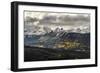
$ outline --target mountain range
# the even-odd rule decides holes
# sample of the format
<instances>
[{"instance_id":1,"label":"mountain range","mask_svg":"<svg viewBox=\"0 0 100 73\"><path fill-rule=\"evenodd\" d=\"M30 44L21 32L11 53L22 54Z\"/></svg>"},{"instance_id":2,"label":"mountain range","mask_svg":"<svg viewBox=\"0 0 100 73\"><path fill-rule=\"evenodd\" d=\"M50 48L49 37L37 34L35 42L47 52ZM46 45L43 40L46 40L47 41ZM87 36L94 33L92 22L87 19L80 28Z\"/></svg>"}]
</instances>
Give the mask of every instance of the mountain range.
<instances>
[{"instance_id":1,"label":"mountain range","mask_svg":"<svg viewBox=\"0 0 100 73\"><path fill-rule=\"evenodd\" d=\"M25 45L31 46L42 47L40 46L47 48L60 48L56 46L56 45L60 44L60 46L62 42L64 44L67 43L72 43L72 46L74 41L74 43L78 43L81 45L79 46L85 45L87 47L91 46L90 45L90 33L81 33L71 32L67 32L63 30L59 30L58 32L58 28L57 30L53 31L40 35L35 35L29 36L31 35L25 35L24 42L25 40ZM66 48L68 47L64 47L62 48Z\"/></svg>"}]
</instances>

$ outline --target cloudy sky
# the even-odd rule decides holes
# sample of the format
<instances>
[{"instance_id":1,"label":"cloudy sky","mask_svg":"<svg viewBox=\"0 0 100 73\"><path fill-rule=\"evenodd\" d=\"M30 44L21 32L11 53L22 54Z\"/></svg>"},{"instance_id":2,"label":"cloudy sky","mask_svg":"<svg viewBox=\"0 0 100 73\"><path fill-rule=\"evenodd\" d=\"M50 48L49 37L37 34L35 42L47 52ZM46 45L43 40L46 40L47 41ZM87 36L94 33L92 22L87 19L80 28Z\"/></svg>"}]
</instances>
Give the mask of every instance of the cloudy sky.
<instances>
[{"instance_id":1,"label":"cloudy sky","mask_svg":"<svg viewBox=\"0 0 100 73\"><path fill-rule=\"evenodd\" d=\"M31 18L34 25L43 26L41 27L46 26L48 26L52 29L54 29L58 27L60 28L64 28L66 30L76 28L81 28L81 29L85 28L89 29L90 27L90 14L86 14L82 13L83 14L75 13L66 13L68 12L65 13L61 12L63 13L49 12L42 12L30 11L26 11L24 12L25 20L25 21L29 19L30 18Z\"/></svg>"}]
</instances>

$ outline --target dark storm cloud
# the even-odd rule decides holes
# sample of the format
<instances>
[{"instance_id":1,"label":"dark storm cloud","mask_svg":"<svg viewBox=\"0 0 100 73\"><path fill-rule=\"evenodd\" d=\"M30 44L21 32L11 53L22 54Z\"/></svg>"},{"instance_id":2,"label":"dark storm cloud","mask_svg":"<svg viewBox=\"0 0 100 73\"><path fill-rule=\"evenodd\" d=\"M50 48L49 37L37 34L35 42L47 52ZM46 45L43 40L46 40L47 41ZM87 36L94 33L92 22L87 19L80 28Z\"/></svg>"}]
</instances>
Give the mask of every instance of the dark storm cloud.
<instances>
[{"instance_id":1,"label":"dark storm cloud","mask_svg":"<svg viewBox=\"0 0 100 73\"><path fill-rule=\"evenodd\" d=\"M65 22L70 22L74 21L75 22L80 21L89 22L89 17L87 16L85 17L84 15L80 15L72 16L68 15L66 16L62 16L58 19Z\"/></svg>"},{"instance_id":2,"label":"dark storm cloud","mask_svg":"<svg viewBox=\"0 0 100 73\"><path fill-rule=\"evenodd\" d=\"M57 21L57 16L52 16L48 15L50 16L44 16L43 19L42 19L38 22L43 23L55 23L56 22L57 24L56 19Z\"/></svg>"},{"instance_id":3,"label":"dark storm cloud","mask_svg":"<svg viewBox=\"0 0 100 73\"><path fill-rule=\"evenodd\" d=\"M35 22L40 20L38 18L34 18L27 16L25 19L26 22Z\"/></svg>"},{"instance_id":4,"label":"dark storm cloud","mask_svg":"<svg viewBox=\"0 0 100 73\"><path fill-rule=\"evenodd\" d=\"M73 26L71 25L76 25L89 24L90 20L90 16L87 14L88 15L84 14L80 14L74 15L74 16L70 14L71 15L65 15L61 14L63 15L57 14L59 15L55 14L57 15L49 15L49 14L45 16L44 15L43 19L42 19L38 22L41 24L49 24L53 25L51 24L56 25L68 25Z\"/></svg>"}]
</instances>

